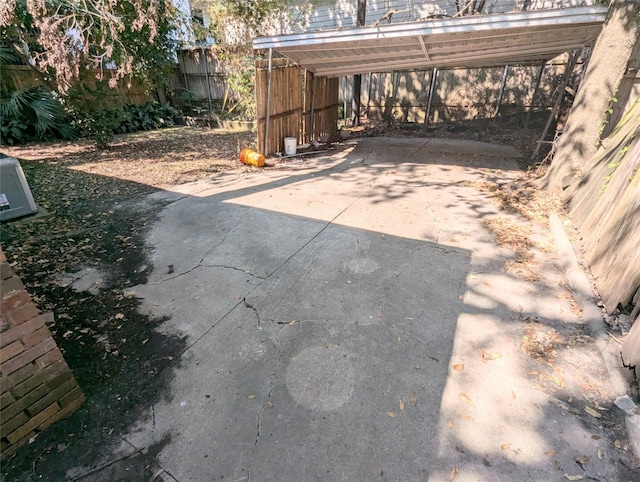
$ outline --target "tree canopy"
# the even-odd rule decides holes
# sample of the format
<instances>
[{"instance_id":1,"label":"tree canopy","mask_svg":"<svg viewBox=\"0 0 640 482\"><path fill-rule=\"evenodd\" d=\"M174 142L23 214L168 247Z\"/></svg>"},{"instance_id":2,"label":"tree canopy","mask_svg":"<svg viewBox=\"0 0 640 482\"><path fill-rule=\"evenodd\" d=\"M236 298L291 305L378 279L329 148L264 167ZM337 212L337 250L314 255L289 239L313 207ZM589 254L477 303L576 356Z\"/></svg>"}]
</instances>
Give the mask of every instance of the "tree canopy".
<instances>
[{"instance_id":1,"label":"tree canopy","mask_svg":"<svg viewBox=\"0 0 640 482\"><path fill-rule=\"evenodd\" d=\"M0 48L6 52L11 51L21 59L23 63L43 73L45 79L56 84L59 91L66 92L74 79L79 77L84 69L96 69L98 77L107 79L112 87L121 79L136 76L149 83L158 82L171 64L177 42L176 15L171 0L4 0L0 5Z\"/></svg>"}]
</instances>

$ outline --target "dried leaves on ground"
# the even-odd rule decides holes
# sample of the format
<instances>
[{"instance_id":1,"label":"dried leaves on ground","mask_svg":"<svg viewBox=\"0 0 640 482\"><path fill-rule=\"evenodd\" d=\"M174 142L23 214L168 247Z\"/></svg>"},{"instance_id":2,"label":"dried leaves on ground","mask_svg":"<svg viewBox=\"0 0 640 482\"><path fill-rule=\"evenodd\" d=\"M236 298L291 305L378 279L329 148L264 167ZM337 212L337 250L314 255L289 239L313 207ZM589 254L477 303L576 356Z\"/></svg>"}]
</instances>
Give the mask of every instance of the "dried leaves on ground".
<instances>
[{"instance_id":1,"label":"dried leaves on ground","mask_svg":"<svg viewBox=\"0 0 640 482\"><path fill-rule=\"evenodd\" d=\"M117 136L108 149L99 150L92 141L40 143L7 148L3 147L3 152L19 159L56 165L85 173L118 178L155 187L163 187L197 180L213 173L241 168L237 155L242 149L255 147L257 134L250 132L238 132L192 127L178 127L173 128Z\"/></svg>"}]
</instances>

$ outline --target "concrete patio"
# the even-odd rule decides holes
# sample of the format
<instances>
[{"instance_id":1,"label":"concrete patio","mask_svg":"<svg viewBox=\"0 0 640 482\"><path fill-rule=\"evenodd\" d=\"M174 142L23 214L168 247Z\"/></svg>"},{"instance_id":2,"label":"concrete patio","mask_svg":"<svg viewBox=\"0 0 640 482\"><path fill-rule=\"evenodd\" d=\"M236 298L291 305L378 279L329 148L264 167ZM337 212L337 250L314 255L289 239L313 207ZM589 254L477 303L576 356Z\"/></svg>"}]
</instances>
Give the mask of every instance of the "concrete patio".
<instances>
[{"instance_id":1,"label":"concrete patio","mask_svg":"<svg viewBox=\"0 0 640 482\"><path fill-rule=\"evenodd\" d=\"M154 269L147 283L131 290L144 300L144 309L158 317L169 316L161 330L186 336L188 347L172 377L171 393L157 402L91 467L75 467L68 476L88 480L108 480L115 467L134 467L139 453L157 452L157 481L308 481L402 481L567 480L566 476L619 481L615 441L601 422L617 423L618 414L601 403L618 395L595 346L583 331L556 254L538 247L553 243L544 227L533 228L537 280L532 281L504 269L513 252L498 245L484 221L502 216L519 223L517 215L501 212L487 192L476 188L480 182L508 182L520 174L515 149L476 142L429 139L368 138L332 155L291 163L287 169L223 174L150 197L149 202L168 203L149 238ZM553 352L553 358L535 357L524 345L533 338Z\"/></svg>"}]
</instances>

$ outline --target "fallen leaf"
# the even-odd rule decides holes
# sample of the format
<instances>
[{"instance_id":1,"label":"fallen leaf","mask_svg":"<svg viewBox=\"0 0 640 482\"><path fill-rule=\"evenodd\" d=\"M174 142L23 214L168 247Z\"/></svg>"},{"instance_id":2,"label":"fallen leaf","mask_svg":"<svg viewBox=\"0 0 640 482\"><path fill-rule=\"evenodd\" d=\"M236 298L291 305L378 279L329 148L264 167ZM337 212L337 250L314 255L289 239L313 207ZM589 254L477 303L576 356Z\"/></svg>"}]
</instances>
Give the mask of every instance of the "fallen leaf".
<instances>
[{"instance_id":1,"label":"fallen leaf","mask_svg":"<svg viewBox=\"0 0 640 482\"><path fill-rule=\"evenodd\" d=\"M599 436L594 434L595 435L593 435L590 437L594 440L599 440L602 438Z\"/></svg>"},{"instance_id":2,"label":"fallen leaf","mask_svg":"<svg viewBox=\"0 0 640 482\"><path fill-rule=\"evenodd\" d=\"M296 322L296 320L291 320L293 321L289 322L289 326L293 326Z\"/></svg>"},{"instance_id":3,"label":"fallen leaf","mask_svg":"<svg viewBox=\"0 0 640 482\"><path fill-rule=\"evenodd\" d=\"M501 444L501 448L504 452L504 450L508 450L510 448L511 444L512 443Z\"/></svg>"},{"instance_id":4,"label":"fallen leaf","mask_svg":"<svg viewBox=\"0 0 640 482\"><path fill-rule=\"evenodd\" d=\"M392 418L395 418L395 413L392 411L388 411L390 412L386 412L387 415Z\"/></svg>"},{"instance_id":5,"label":"fallen leaf","mask_svg":"<svg viewBox=\"0 0 640 482\"><path fill-rule=\"evenodd\" d=\"M586 406L584 409L585 412L592 416L596 418L601 418L601 414L597 412L592 408L590 406Z\"/></svg>"},{"instance_id":6,"label":"fallen leaf","mask_svg":"<svg viewBox=\"0 0 640 482\"><path fill-rule=\"evenodd\" d=\"M466 403L472 406L474 405L473 402L468 395L464 392L459 392L459 397L463 399Z\"/></svg>"},{"instance_id":7,"label":"fallen leaf","mask_svg":"<svg viewBox=\"0 0 640 482\"><path fill-rule=\"evenodd\" d=\"M460 418L462 418L466 420L473 420L473 417L469 415L464 414L460 416L462 417Z\"/></svg>"},{"instance_id":8,"label":"fallen leaf","mask_svg":"<svg viewBox=\"0 0 640 482\"><path fill-rule=\"evenodd\" d=\"M618 449L621 449L622 445L622 444L617 438L614 442L614 446Z\"/></svg>"},{"instance_id":9,"label":"fallen leaf","mask_svg":"<svg viewBox=\"0 0 640 482\"><path fill-rule=\"evenodd\" d=\"M143 340L142 343L143 347L149 340L149 338L147 338Z\"/></svg>"},{"instance_id":10,"label":"fallen leaf","mask_svg":"<svg viewBox=\"0 0 640 482\"><path fill-rule=\"evenodd\" d=\"M565 476L568 480L573 481L582 480L583 478L583 476L581 475L571 475L565 474Z\"/></svg>"},{"instance_id":11,"label":"fallen leaf","mask_svg":"<svg viewBox=\"0 0 640 482\"><path fill-rule=\"evenodd\" d=\"M557 453L553 450L551 450L544 452L544 456L545 455L549 457L553 456Z\"/></svg>"},{"instance_id":12,"label":"fallen leaf","mask_svg":"<svg viewBox=\"0 0 640 482\"><path fill-rule=\"evenodd\" d=\"M410 401L413 406L416 406L417 402L416 394L415 393L411 396Z\"/></svg>"},{"instance_id":13,"label":"fallen leaf","mask_svg":"<svg viewBox=\"0 0 640 482\"><path fill-rule=\"evenodd\" d=\"M516 394L512 389L511 394L512 398L514 399L518 398L516 396Z\"/></svg>"},{"instance_id":14,"label":"fallen leaf","mask_svg":"<svg viewBox=\"0 0 640 482\"><path fill-rule=\"evenodd\" d=\"M463 449L460 447L459 446L455 446L455 450L458 452L463 453L465 453L464 449Z\"/></svg>"},{"instance_id":15,"label":"fallen leaf","mask_svg":"<svg viewBox=\"0 0 640 482\"><path fill-rule=\"evenodd\" d=\"M403 400L399 400L399 408L402 412L404 409L404 404Z\"/></svg>"},{"instance_id":16,"label":"fallen leaf","mask_svg":"<svg viewBox=\"0 0 640 482\"><path fill-rule=\"evenodd\" d=\"M484 351L479 349L478 352L481 359L485 364L489 361L497 359L502 357L503 356L499 353L495 352L490 354Z\"/></svg>"},{"instance_id":17,"label":"fallen leaf","mask_svg":"<svg viewBox=\"0 0 640 482\"><path fill-rule=\"evenodd\" d=\"M590 459L590 456L589 456L583 455L585 456L575 458L576 463L584 470L586 468L584 467Z\"/></svg>"},{"instance_id":18,"label":"fallen leaf","mask_svg":"<svg viewBox=\"0 0 640 482\"><path fill-rule=\"evenodd\" d=\"M453 370L458 371L462 371L464 368L464 364L455 364L452 366Z\"/></svg>"},{"instance_id":19,"label":"fallen leaf","mask_svg":"<svg viewBox=\"0 0 640 482\"><path fill-rule=\"evenodd\" d=\"M449 480L451 481L455 479L458 474L459 474L460 470L458 467L455 467L451 469L449 476Z\"/></svg>"},{"instance_id":20,"label":"fallen leaf","mask_svg":"<svg viewBox=\"0 0 640 482\"><path fill-rule=\"evenodd\" d=\"M598 447L597 450L597 452L599 459L604 460L605 456L605 454L604 450L600 447Z\"/></svg>"},{"instance_id":21,"label":"fallen leaf","mask_svg":"<svg viewBox=\"0 0 640 482\"><path fill-rule=\"evenodd\" d=\"M123 320L125 317L126 316L122 313L117 313L114 318L118 320Z\"/></svg>"},{"instance_id":22,"label":"fallen leaf","mask_svg":"<svg viewBox=\"0 0 640 482\"><path fill-rule=\"evenodd\" d=\"M453 428L454 426L454 425L453 421L449 420L448 423L448 428Z\"/></svg>"},{"instance_id":23,"label":"fallen leaf","mask_svg":"<svg viewBox=\"0 0 640 482\"><path fill-rule=\"evenodd\" d=\"M249 395L248 398L250 400L252 400L256 398L256 395Z\"/></svg>"},{"instance_id":24,"label":"fallen leaf","mask_svg":"<svg viewBox=\"0 0 640 482\"><path fill-rule=\"evenodd\" d=\"M152 482L159 478L165 471L166 470L162 468L158 468L154 473L151 479L151 482Z\"/></svg>"}]
</instances>

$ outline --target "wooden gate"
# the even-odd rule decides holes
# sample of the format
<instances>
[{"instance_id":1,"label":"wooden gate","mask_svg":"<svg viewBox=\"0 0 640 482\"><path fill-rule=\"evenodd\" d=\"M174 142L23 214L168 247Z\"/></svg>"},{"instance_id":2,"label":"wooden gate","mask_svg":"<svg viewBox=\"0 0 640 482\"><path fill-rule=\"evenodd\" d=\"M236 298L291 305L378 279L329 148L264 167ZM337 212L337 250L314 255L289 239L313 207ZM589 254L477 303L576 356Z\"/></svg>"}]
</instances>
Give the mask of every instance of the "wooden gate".
<instances>
[{"instance_id":1,"label":"wooden gate","mask_svg":"<svg viewBox=\"0 0 640 482\"><path fill-rule=\"evenodd\" d=\"M338 78L316 77L310 72L293 63L288 59L273 59L270 70L267 60L256 60L256 98L257 106L258 150L266 156L278 152L284 152L284 137L296 137L298 144L331 137L337 133L338 108Z\"/></svg>"}]
</instances>

